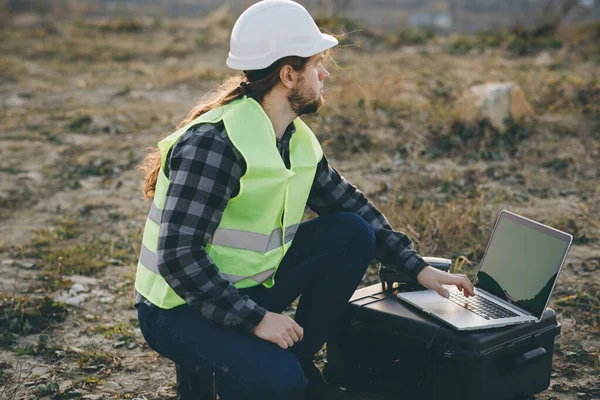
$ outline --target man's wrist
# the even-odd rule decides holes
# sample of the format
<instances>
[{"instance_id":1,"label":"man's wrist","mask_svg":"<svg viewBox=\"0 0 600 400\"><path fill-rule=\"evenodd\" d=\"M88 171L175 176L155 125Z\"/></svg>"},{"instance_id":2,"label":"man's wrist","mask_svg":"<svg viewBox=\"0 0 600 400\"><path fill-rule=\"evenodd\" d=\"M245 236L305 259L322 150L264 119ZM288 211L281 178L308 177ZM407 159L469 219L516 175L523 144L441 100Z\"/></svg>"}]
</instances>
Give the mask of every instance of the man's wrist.
<instances>
[{"instance_id":1,"label":"man's wrist","mask_svg":"<svg viewBox=\"0 0 600 400\"><path fill-rule=\"evenodd\" d=\"M427 264L418 272L420 273L417 273L416 279L419 283L419 275L420 277L422 272L432 268L435 268L428 264Z\"/></svg>"},{"instance_id":2,"label":"man's wrist","mask_svg":"<svg viewBox=\"0 0 600 400\"><path fill-rule=\"evenodd\" d=\"M416 255L410 262L410 267L408 270L409 275L411 275L413 279L417 279L418 275L422 272L422 270L426 268L429 264L423 260L420 256Z\"/></svg>"}]
</instances>

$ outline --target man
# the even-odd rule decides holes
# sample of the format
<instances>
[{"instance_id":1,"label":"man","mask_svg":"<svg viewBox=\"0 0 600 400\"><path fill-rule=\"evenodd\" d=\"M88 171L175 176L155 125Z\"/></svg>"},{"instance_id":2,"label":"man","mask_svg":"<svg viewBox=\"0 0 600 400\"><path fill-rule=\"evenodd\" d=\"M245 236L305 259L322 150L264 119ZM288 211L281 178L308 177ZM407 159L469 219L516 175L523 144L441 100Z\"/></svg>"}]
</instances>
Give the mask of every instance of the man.
<instances>
[{"instance_id":1,"label":"man","mask_svg":"<svg viewBox=\"0 0 600 400\"><path fill-rule=\"evenodd\" d=\"M385 217L358 190L329 165L313 132L297 116L316 112L323 104L324 81L329 74L323 64L329 50L337 44L336 38L321 33L308 12L298 3L284 0L268 0L253 5L242 14L233 28L227 65L245 74L230 78L213 92L212 98L194 107L177 132L162 140L140 167L146 176L144 194L154 199L146 224L136 279L136 301L141 330L150 347L176 363L178 374L178 396L182 399L208 398L214 373L219 399L336 399L347 395L324 382L312 359L335 327L349 298L360 282L373 255L388 267L405 270L424 285L446 295L442 284L456 284L467 295L473 294L472 284L463 276L451 275L429 267L414 250L408 236L393 230ZM294 319L281 313L300 295L300 299ZM317 218L301 223L306 205L318 214Z\"/></svg>"}]
</instances>

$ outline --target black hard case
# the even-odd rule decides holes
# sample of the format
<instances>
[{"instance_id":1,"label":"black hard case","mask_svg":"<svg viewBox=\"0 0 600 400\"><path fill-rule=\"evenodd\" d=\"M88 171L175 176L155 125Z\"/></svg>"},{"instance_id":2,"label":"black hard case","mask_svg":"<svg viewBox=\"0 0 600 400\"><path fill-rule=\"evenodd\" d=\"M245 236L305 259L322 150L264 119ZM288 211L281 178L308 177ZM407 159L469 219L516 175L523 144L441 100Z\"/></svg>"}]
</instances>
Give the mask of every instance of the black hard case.
<instances>
[{"instance_id":1,"label":"black hard case","mask_svg":"<svg viewBox=\"0 0 600 400\"><path fill-rule=\"evenodd\" d=\"M458 331L415 309L396 298L399 289L383 290L381 285L374 285L356 291L349 304L341 329L327 341L327 362L323 375L328 381L352 389L390 395L394 398L407 400L416 399L498 400L525 399L544 390L549 386L555 337L560 333L560 325L553 310L547 308L541 322L475 331Z\"/></svg>"}]
</instances>

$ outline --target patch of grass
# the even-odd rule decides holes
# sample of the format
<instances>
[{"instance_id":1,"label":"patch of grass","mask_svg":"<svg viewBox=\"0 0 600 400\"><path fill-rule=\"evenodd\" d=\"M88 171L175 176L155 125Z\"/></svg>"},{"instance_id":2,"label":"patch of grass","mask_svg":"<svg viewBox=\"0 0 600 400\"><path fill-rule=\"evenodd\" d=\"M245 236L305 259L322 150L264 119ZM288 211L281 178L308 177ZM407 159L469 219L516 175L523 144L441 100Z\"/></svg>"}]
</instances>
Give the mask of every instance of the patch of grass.
<instances>
[{"instance_id":1,"label":"patch of grass","mask_svg":"<svg viewBox=\"0 0 600 400\"><path fill-rule=\"evenodd\" d=\"M124 346L130 349L137 347L137 343L133 325L123 322L119 322L116 324L111 324L95 326L90 326L90 331L93 333L98 333L104 335L107 339L116 340L113 346L118 347Z\"/></svg>"},{"instance_id":2,"label":"patch of grass","mask_svg":"<svg viewBox=\"0 0 600 400\"><path fill-rule=\"evenodd\" d=\"M44 271L36 276L36 281L38 281L40 286L44 291L48 293L52 293L58 290L65 290L70 288L73 283L70 279L66 279L59 274L60 267L56 270L52 271ZM63 262L60 259L59 262ZM35 285L32 287L35 288Z\"/></svg>"},{"instance_id":3,"label":"patch of grass","mask_svg":"<svg viewBox=\"0 0 600 400\"><path fill-rule=\"evenodd\" d=\"M580 88L577 92L577 99L583 108L583 115L594 118L600 119L600 81L597 79L593 79L584 87Z\"/></svg>"},{"instance_id":4,"label":"patch of grass","mask_svg":"<svg viewBox=\"0 0 600 400\"><path fill-rule=\"evenodd\" d=\"M91 235L89 217L93 208L86 207L80 219L70 218L58 219L52 228L46 228L36 231L31 241L17 252L11 253L13 257L24 257L41 259L42 272L38 275L37 279L43 289L49 293L59 289L68 289L73 283L64 276L76 275L94 276L109 265L119 262L124 265L134 264L137 260L139 243L141 243L141 228L134 225L118 224L111 224L111 231L100 234ZM105 208L100 206L95 208L104 212ZM108 218L112 217L109 211Z\"/></svg>"},{"instance_id":5,"label":"patch of grass","mask_svg":"<svg viewBox=\"0 0 600 400\"><path fill-rule=\"evenodd\" d=\"M565 296L555 300L553 302L556 306L563 307L575 307L581 311L588 312L589 314L596 313L600 310L600 300L599 293L591 293L588 291L578 292L577 293L570 295Z\"/></svg>"},{"instance_id":6,"label":"patch of grass","mask_svg":"<svg viewBox=\"0 0 600 400\"><path fill-rule=\"evenodd\" d=\"M444 125L430 126L431 142L421 154L429 159L459 155L463 158L488 161L503 160L508 156L512 156L516 154L521 144L530 137L535 128L535 122L528 124L518 124L509 118L505 121L507 128L503 131L499 131L491 126L487 120L482 120L474 125L453 121L447 129Z\"/></svg>"},{"instance_id":7,"label":"patch of grass","mask_svg":"<svg viewBox=\"0 0 600 400\"><path fill-rule=\"evenodd\" d=\"M16 59L11 57L0 57L0 82L5 82L14 83L18 82L24 78L27 74L27 70L24 64Z\"/></svg>"},{"instance_id":8,"label":"patch of grass","mask_svg":"<svg viewBox=\"0 0 600 400\"><path fill-rule=\"evenodd\" d=\"M27 171L19 169L18 168L6 167L5 167L0 167L0 173L6 173L12 175L16 175Z\"/></svg>"},{"instance_id":9,"label":"patch of grass","mask_svg":"<svg viewBox=\"0 0 600 400\"><path fill-rule=\"evenodd\" d=\"M3 385L11 381L12 373L6 370L10 370L13 366L9 363L5 362L0 362L0 385Z\"/></svg>"},{"instance_id":10,"label":"patch of grass","mask_svg":"<svg viewBox=\"0 0 600 400\"><path fill-rule=\"evenodd\" d=\"M57 243L78 237L77 227L78 223L75 219L61 219L56 222L55 227L41 229L36 231L31 241L25 251L25 256L39 258L46 254L51 245Z\"/></svg>"},{"instance_id":11,"label":"patch of grass","mask_svg":"<svg viewBox=\"0 0 600 400\"><path fill-rule=\"evenodd\" d=\"M451 54L456 55L463 55L472 50L476 50L481 51L487 48L503 48L509 54L515 56L527 56L534 55L544 50L551 50L561 48L564 43L557 36L555 31L550 27L532 28L516 27L508 30L488 31L483 31L479 32L474 35L459 35L454 37L449 43L446 50Z\"/></svg>"},{"instance_id":12,"label":"patch of grass","mask_svg":"<svg viewBox=\"0 0 600 400\"><path fill-rule=\"evenodd\" d=\"M463 55L474 49L478 48L477 44L475 40L471 38L462 36L458 36L451 40L447 48L448 52L453 55Z\"/></svg>"},{"instance_id":13,"label":"patch of grass","mask_svg":"<svg viewBox=\"0 0 600 400\"><path fill-rule=\"evenodd\" d=\"M90 33L91 34L99 32L102 33L141 33L146 27L140 20L133 18L118 18L104 21L92 21L80 19L74 22L74 26L81 31Z\"/></svg>"},{"instance_id":14,"label":"patch of grass","mask_svg":"<svg viewBox=\"0 0 600 400\"><path fill-rule=\"evenodd\" d=\"M122 339L132 339L135 337L133 333L134 327L130 324L123 322L119 322L116 324L110 324L95 326L90 327L90 332L103 334L106 338L111 339L115 338Z\"/></svg>"},{"instance_id":15,"label":"patch of grass","mask_svg":"<svg viewBox=\"0 0 600 400\"><path fill-rule=\"evenodd\" d=\"M55 134L50 131L42 131L39 135L49 142L58 145L64 144L62 140L59 136Z\"/></svg>"},{"instance_id":16,"label":"patch of grass","mask_svg":"<svg viewBox=\"0 0 600 400\"><path fill-rule=\"evenodd\" d=\"M102 385L104 382L104 380L96 376L89 376L80 380L79 382L75 383L75 386L88 391L93 391L98 385Z\"/></svg>"},{"instance_id":17,"label":"patch of grass","mask_svg":"<svg viewBox=\"0 0 600 400\"><path fill-rule=\"evenodd\" d=\"M392 46L408 46L421 45L426 43L435 38L436 36L435 32L431 30L427 29L406 29L398 32L387 36L387 43Z\"/></svg>"},{"instance_id":18,"label":"patch of grass","mask_svg":"<svg viewBox=\"0 0 600 400\"><path fill-rule=\"evenodd\" d=\"M105 374L109 374L114 370L118 370L121 366L121 360L118 356L96 350L91 350L80 355L77 360L77 364L80 369L85 372L93 372L98 375L101 376ZM99 379L95 377L89 377L84 382L84 388L86 384L94 386L99 384Z\"/></svg>"},{"instance_id":19,"label":"patch of grass","mask_svg":"<svg viewBox=\"0 0 600 400\"><path fill-rule=\"evenodd\" d=\"M60 390L59 383L53 380L46 382L38 384L36 388L41 396L50 396L54 399L67 398L62 396Z\"/></svg>"},{"instance_id":20,"label":"patch of grass","mask_svg":"<svg viewBox=\"0 0 600 400\"><path fill-rule=\"evenodd\" d=\"M88 115L82 115L77 117L68 123L67 126L68 129L73 132L83 133L87 132L92 123L92 117Z\"/></svg>"},{"instance_id":21,"label":"patch of grass","mask_svg":"<svg viewBox=\"0 0 600 400\"><path fill-rule=\"evenodd\" d=\"M23 181L19 186L10 188L4 192L6 196L0 197L0 216L4 217L4 215L9 216L15 208L19 208L26 207L37 202L35 187L28 187L32 184L27 181Z\"/></svg>"},{"instance_id":22,"label":"patch of grass","mask_svg":"<svg viewBox=\"0 0 600 400\"><path fill-rule=\"evenodd\" d=\"M600 354L597 349L593 352L587 350L581 342L575 339L572 339L566 343L562 344L556 349L558 354L566 358L567 360L576 364L581 368L581 366L586 366L591 367L596 370L600 370Z\"/></svg>"},{"instance_id":23,"label":"patch of grass","mask_svg":"<svg viewBox=\"0 0 600 400\"><path fill-rule=\"evenodd\" d=\"M51 270L54 268L61 275L67 275L78 274L88 276L94 275L105 268L107 264L104 258L103 248L99 248L95 243L90 244L82 244L72 245L68 247L58 247L50 249L42 258L46 267Z\"/></svg>"},{"instance_id":24,"label":"patch of grass","mask_svg":"<svg viewBox=\"0 0 600 400\"><path fill-rule=\"evenodd\" d=\"M394 229L402 231L409 235L413 241L420 254L452 258L465 257L469 260L478 260L482 255L496 214L486 206L486 198L480 194L473 198L464 198L458 197L453 200L444 200L439 203L428 199L398 197L400 187L395 187L390 198L398 200L379 206L383 213L388 217ZM469 262L463 264L464 273L474 272L476 266Z\"/></svg>"},{"instance_id":25,"label":"patch of grass","mask_svg":"<svg viewBox=\"0 0 600 400\"><path fill-rule=\"evenodd\" d=\"M98 23L98 27L101 31L105 32L128 33L138 33L143 31L145 27L143 23L136 19L132 18L130 19L116 19L99 24Z\"/></svg>"},{"instance_id":26,"label":"patch of grass","mask_svg":"<svg viewBox=\"0 0 600 400\"><path fill-rule=\"evenodd\" d=\"M574 161L570 158L553 158L552 160L548 161L545 162L541 164L541 167L546 168L550 168L556 171L560 171L569 168L569 165Z\"/></svg>"},{"instance_id":27,"label":"patch of grass","mask_svg":"<svg viewBox=\"0 0 600 400\"><path fill-rule=\"evenodd\" d=\"M64 320L68 312L66 304L54 301L51 297L37 297L33 298L26 296L15 298L2 293L0 296L0 347L5 348L10 348L15 342L19 335L25 335L42 332L50 328L56 323Z\"/></svg>"},{"instance_id":28,"label":"patch of grass","mask_svg":"<svg viewBox=\"0 0 600 400\"><path fill-rule=\"evenodd\" d=\"M548 225L565 232L569 232L573 237L573 244L586 244L594 242L600 238L600 227L594 224L596 222L587 215L583 213L577 216L561 217L556 217L547 222Z\"/></svg>"},{"instance_id":29,"label":"patch of grass","mask_svg":"<svg viewBox=\"0 0 600 400\"><path fill-rule=\"evenodd\" d=\"M63 350L60 346L50 344L50 337L45 334L40 334L36 343L32 345L25 348L14 349L15 354L20 355L43 356L52 360L57 360L60 356L65 354Z\"/></svg>"}]
</instances>

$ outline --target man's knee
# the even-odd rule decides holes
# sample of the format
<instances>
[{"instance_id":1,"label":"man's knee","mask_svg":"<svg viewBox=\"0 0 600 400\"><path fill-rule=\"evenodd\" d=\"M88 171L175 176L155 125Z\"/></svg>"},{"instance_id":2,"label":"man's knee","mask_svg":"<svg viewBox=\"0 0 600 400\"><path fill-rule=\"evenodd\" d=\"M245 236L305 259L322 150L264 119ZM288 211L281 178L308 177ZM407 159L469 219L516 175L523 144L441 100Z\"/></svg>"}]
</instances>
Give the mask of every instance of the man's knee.
<instances>
[{"instance_id":1,"label":"man's knee","mask_svg":"<svg viewBox=\"0 0 600 400\"><path fill-rule=\"evenodd\" d=\"M290 353L290 359L286 361L285 365L280 365L272 370L270 374L264 376L263 382L256 382L256 399L302 399L304 395L308 382L299 363L294 356Z\"/></svg>"},{"instance_id":2,"label":"man's knee","mask_svg":"<svg viewBox=\"0 0 600 400\"><path fill-rule=\"evenodd\" d=\"M352 245L350 250L354 251L357 256L363 255L370 260L372 258L375 251L375 235L372 226L365 221L362 217L357 214L348 212L339 213L339 217L342 221L347 233L350 235Z\"/></svg>"}]
</instances>

